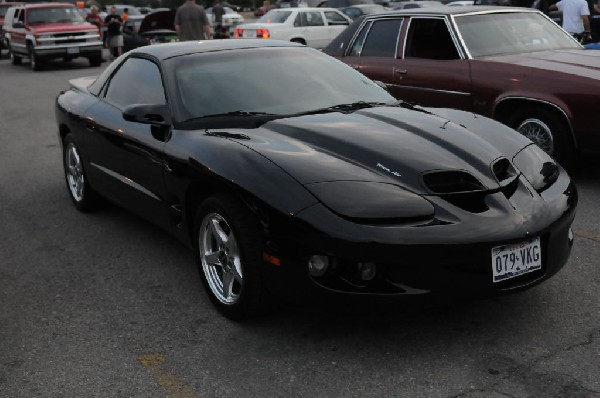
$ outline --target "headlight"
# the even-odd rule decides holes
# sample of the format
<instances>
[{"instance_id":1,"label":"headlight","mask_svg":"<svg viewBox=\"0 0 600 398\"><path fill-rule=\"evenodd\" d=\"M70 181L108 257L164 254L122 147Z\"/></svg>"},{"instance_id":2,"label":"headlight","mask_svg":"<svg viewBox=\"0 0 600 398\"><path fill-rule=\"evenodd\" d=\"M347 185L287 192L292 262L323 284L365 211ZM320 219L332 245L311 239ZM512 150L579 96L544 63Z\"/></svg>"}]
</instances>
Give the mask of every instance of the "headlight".
<instances>
[{"instance_id":1,"label":"headlight","mask_svg":"<svg viewBox=\"0 0 600 398\"><path fill-rule=\"evenodd\" d=\"M305 187L318 198L323 204L334 212L341 216L353 219L359 222L371 223L389 223L418 221L431 219L434 215L434 208L432 204L422 197L392 184L371 182L351 181L335 181L309 184Z\"/></svg>"},{"instance_id":2,"label":"headlight","mask_svg":"<svg viewBox=\"0 0 600 398\"><path fill-rule=\"evenodd\" d=\"M516 154L513 159L513 164L517 167L536 190L538 193L543 191L553 184L557 180L560 173L560 168L552 158L544 151L535 144L531 144Z\"/></svg>"}]
</instances>

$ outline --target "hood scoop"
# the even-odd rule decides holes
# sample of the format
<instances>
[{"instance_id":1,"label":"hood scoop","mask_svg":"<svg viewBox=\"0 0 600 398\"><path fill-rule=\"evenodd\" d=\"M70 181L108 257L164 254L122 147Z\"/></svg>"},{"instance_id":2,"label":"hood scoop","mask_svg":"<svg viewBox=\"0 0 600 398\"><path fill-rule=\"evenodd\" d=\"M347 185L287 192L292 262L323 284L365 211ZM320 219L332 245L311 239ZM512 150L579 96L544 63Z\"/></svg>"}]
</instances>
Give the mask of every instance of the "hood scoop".
<instances>
[{"instance_id":1,"label":"hood scoop","mask_svg":"<svg viewBox=\"0 0 600 398\"><path fill-rule=\"evenodd\" d=\"M486 187L473 176L467 172L461 171L455 171L436 171L427 173L423 177L424 184L431 193L436 194L464 193L467 192L480 192L486 190Z\"/></svg>"}]
</instances>

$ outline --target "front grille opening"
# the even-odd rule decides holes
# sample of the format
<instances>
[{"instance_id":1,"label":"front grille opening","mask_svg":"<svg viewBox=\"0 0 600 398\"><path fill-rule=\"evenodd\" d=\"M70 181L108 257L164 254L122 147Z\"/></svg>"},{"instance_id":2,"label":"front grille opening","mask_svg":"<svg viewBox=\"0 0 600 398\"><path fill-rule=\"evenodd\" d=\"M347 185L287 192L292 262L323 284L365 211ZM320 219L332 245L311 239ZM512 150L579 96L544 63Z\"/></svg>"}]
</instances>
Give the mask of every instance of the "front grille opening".
<instances>
[{"instance_id":1,"label":"front grille opening","mask_svg":"<svg viewBox=\"0 0 600 398\"><path fill-rule=\"evenodd\" d=\"M468 192L466 193L462 193L441 195L440 197L451 204L466 211L477 214L482 213L489 210L489 206L485 203L485 198L489 192Z\"/></svg>"},{"instance_id":2,"label":"front grille opening","mask_svg":"<svg viewBox=\"0 0 600 398\"><path fill-rule=\"evenodd\" d=\"M467 192L482 191L486 189L475 177L470 174L463 171L437 171L428 173L423 176L423 181L426 187L432 192L438 194L460 193Z\"/></svg>"}]
</instances>

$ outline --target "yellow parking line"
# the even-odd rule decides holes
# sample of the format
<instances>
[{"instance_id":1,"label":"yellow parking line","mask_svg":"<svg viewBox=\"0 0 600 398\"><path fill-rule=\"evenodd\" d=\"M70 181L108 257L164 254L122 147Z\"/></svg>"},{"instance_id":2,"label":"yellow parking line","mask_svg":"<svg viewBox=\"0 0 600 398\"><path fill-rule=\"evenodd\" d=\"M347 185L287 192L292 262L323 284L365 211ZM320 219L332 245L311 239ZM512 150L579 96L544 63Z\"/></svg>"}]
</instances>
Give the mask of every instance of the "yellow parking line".
<instances>
[{"instance_id":1,"label":"yellow parking line","mask_svg":"<svg viewBox=\"0 0 600 398\"><path fill-rule=\"evenodd\" d=\"M587 231L581 230L573 230L573 231L575 235L580 237L585 238L599 242L600 242L600 233L595 233Z\"/></svg>"},{"instance_id":2,"label":"yellow parking line","mask_svg":"<svg viewBox=\"0 0 600 398\"><path fill-rule=\"evenodd\" d=\"M137 358L141 365L149 371L170 398L197 398L198 396L192 388L185 383L182 379L178 377L165 367L164 363L167 358L161 354L148 354Z\"/></svg>"}]
</instances>

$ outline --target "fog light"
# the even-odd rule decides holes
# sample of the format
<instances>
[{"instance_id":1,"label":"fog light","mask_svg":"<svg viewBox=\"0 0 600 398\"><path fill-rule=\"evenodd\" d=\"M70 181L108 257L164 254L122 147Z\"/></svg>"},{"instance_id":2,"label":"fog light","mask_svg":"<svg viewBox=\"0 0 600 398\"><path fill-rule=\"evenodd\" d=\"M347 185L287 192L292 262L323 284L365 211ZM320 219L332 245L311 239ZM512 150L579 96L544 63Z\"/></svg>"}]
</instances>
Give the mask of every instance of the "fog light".
<instances>
[{"instance_id":1,"label":"fog light","mask_svg":"<svg viewBox=\"0 0 600 398\"><path fill-rule=\"evenodd\" d=\"M308 267L309 273L313 276L321 276L325 274L328 268L329 264L329 260L327 256L319 255L313 255L308 262Z\"/></svg>"},{"instance_id":2,"label":"fog light","mask_svg":"<svg viewBox=\"0 0 600 398\"><path fill-rule=\"evenodd\" d=\"M372 262L367 262L365 263L358 263L358 267L360 274L361 278L366 281L372 280L375 277L376 273L376 264Z\"/></svg>"}]
</instances>

